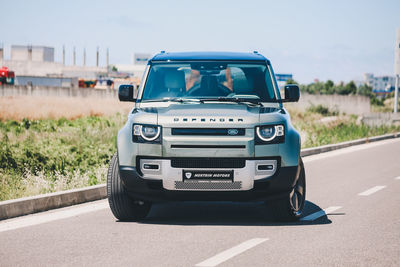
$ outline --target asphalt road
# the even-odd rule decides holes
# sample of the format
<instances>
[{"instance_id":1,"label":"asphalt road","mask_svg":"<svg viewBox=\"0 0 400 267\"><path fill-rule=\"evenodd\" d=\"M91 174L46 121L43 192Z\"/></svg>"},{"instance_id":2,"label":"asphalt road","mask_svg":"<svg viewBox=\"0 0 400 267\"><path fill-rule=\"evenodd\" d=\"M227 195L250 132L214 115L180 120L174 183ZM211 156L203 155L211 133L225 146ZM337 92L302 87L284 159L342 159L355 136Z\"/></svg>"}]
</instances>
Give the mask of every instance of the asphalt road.
<instances>
[{"instance_id":1,"label":"asphalt road","mask_svg":"<svg viewBox=\"0 0 400 267\"><path fill-rule=\"evenodd\" d=\"M196 202L159 204L154 206L148 218L142 222L119 222L115 220L104 200L12 219L0 222L0 266L87 265L163 266L312 266L318 265L375 266L400 266L400 140L396 139L357 146L304 158L307 178L307 200L305 216L300 222L283 224L272 222L261 203L202 203Z\"/></svg>"}]
</instances>

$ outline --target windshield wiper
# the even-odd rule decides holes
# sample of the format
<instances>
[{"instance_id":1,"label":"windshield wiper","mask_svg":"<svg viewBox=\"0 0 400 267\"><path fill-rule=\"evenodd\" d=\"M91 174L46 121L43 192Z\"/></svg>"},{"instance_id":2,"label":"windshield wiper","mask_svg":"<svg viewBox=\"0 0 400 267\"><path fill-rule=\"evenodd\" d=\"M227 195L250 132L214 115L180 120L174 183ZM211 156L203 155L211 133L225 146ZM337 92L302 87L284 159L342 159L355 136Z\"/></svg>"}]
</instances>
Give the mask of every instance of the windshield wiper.
<instances>
[{"instance_id":1,"label":"windshield wiper","mask_svg":"<svg viewBox=\"0 0 400 267\"><path fill-rule=\"evenodd\" d=\"M257 105L263 106L261 101L259 99L255 99L232 97L218 97L216 98L203 98L199 99L204 103L206 101L215 101L226 102L245 103L249 103Z\"/></svg>"},{"instance_id":2,"label":"windshield wiper","mask_svg":"<svg viewBox=\"0 0 400 267\"><path fill-rule=\"evenodd\" d=\"M205 98L186 98L178 97L180 98L172 97L165 97L167 98L157 99L152 99L144 100L140 101L143 103L154 102L177 102L181 103L188 102L193 102L204 103L205 101L212 102L210 101L220 102L224 102L245 103L243 104L249 103L255 105L263 106L262 102L258 99L250 98L228 97Z\"/></svg>"},{"instance_id":3,"label":"windshield wiper","mask_svg":"<svg viewBox=\"0 0 400 267\"><path fill-rule=\"evenodd\" d=\"M167 98L158 99L154 99L142 100L141 102L145 103L150 102L181 102L179 103L188 102L202 102L202 100L200 99L191 98L187 98L165 97Z\"/></svg>"}]
</instances>

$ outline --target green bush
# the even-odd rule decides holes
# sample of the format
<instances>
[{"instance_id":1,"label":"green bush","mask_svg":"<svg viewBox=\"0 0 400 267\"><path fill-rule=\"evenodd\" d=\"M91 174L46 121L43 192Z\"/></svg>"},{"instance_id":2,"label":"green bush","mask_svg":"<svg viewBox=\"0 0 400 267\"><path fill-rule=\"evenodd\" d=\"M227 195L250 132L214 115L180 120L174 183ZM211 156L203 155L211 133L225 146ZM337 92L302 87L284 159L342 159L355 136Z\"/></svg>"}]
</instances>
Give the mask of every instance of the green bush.
<instances>
[{"instance_id":1,"label":"green bush","mask_svg":"<svg viewBox=\"0 0 400 267\"><path fill-rule=\"evenodd\" d=\"M29 120L25 119L20 122L12 121L0 122L0 200L28 195L32 190L33 183L45 185L46 190L39 189L35 191L44 193L62 189L69 189L78 186L93 185L105 181L105 173L98 171L106 168L116 149L116 134L127 118L119 114L111 117L86 117L73 120L68 120L64 118L56 120Z\"/></svg>"},{"instance_id":2,"label":"green bush","mask_svg":"<svg viewBox=\"0 0 400 267\"><path fill-rule=\"evenodd\" d=\"M320 105L312 105L306 109L306 111L312 113L316 113L320 114L324 116L333 116L338 115L338 112L334 111L330 111L328 107L322 106L324 105L318 104Z\"/></svg>"}]
</instances>

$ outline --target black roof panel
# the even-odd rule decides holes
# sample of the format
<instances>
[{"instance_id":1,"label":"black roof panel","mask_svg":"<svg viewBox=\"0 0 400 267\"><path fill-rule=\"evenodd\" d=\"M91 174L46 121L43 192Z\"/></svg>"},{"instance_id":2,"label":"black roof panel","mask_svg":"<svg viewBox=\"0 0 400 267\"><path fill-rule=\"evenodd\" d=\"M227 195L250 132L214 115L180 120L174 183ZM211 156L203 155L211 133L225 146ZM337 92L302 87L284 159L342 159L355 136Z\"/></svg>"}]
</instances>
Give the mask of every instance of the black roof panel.
<instances>
[{"instance_id":1,"label":"black roof panel","mask_svg":"<svg viewBox=\"0 0 400 267\"><path fill-rule=\"evenodd\" d=\"M161 53L155 55L150 61L210 61L217 61L219 60L224 61L231 61L229 60L238 61L269 61L265 57L260 54L256 53L229 52L167 52Z\"/></svg>"}]
</instances>

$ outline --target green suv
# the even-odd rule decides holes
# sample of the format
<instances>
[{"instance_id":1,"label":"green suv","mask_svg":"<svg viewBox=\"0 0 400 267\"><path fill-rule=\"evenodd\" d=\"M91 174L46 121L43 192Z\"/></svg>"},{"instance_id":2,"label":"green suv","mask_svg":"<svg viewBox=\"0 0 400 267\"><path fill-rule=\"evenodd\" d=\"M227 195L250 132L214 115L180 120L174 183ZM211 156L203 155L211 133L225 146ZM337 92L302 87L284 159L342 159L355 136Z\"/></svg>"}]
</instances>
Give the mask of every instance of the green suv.
<instances>
[{"instance_id":1,"label":"green suv","mask_svg":"<svg viewBox=\"0 0 400 267\"><path fill-rule=\"evenodd\" d=\"M300 153L301 142L299 134L292 126L288 112L283 106L283 102L297 102L300 94L298 85L285 85L282 99L270 61L258 53L206 52L167 53L163 52L149 60L142 82L135 98L133 85L121 85L119 89L119 101L132 101L134 105L123 128L119 131L117 141L117 152L113 157L108 171L107 190L110 207L115 217L120 220L139 220L145 218L150 210L152 203L162 201L265 201L267 209L271 211L278 220L293 221L301 217L305 202L305 173Z\"/></svg>"}]
</instances>

